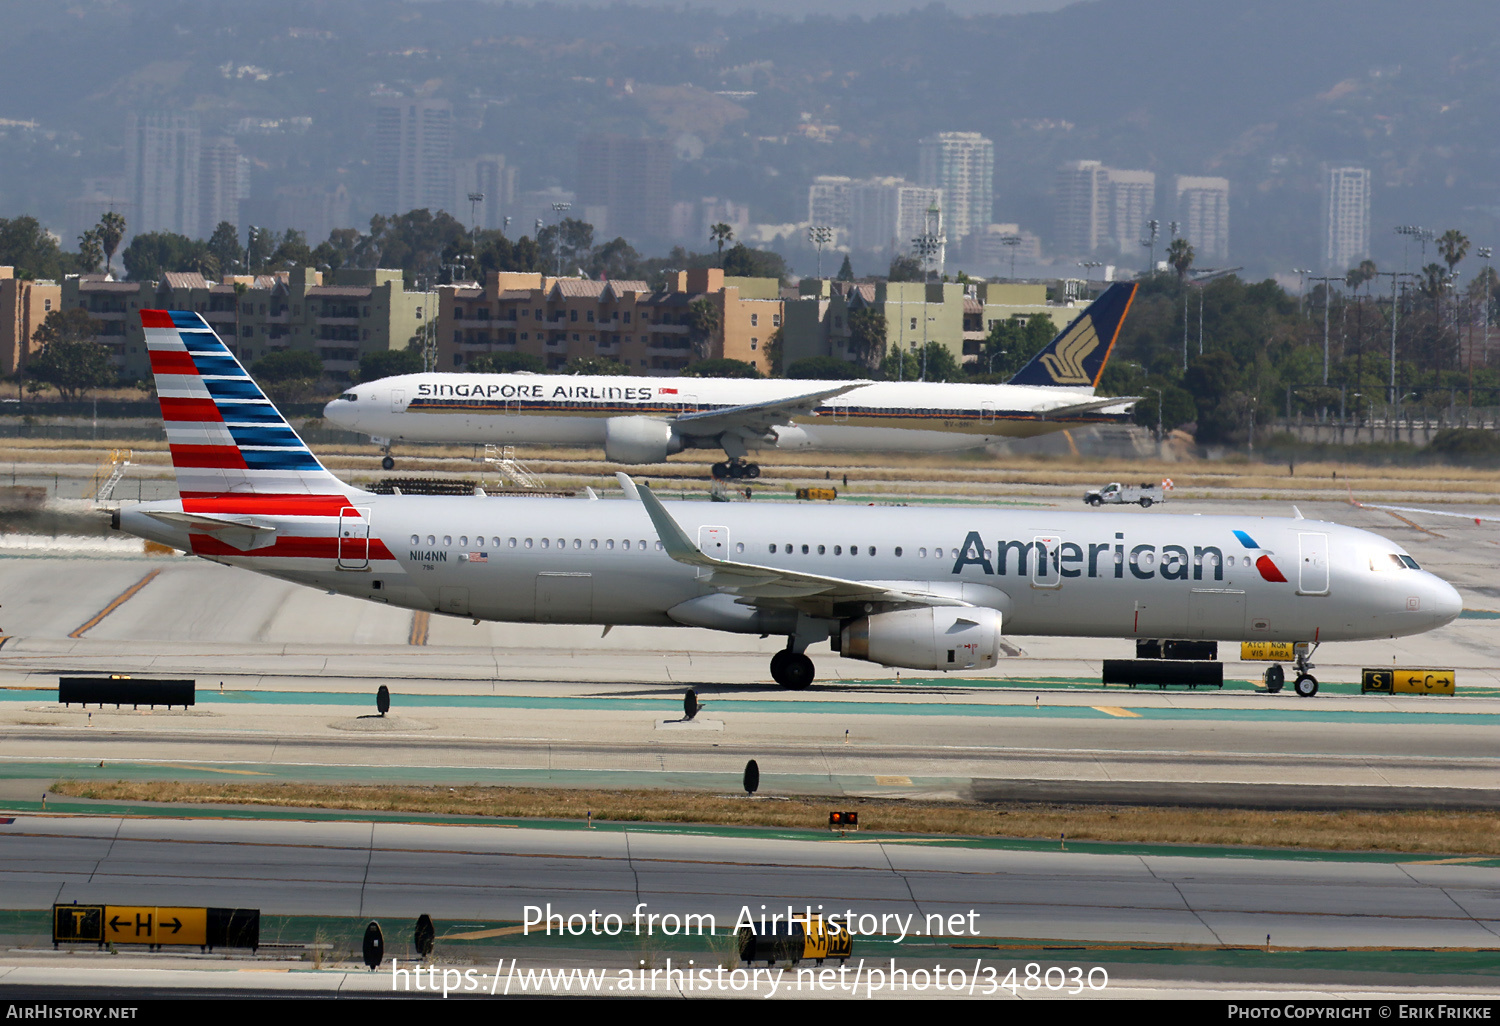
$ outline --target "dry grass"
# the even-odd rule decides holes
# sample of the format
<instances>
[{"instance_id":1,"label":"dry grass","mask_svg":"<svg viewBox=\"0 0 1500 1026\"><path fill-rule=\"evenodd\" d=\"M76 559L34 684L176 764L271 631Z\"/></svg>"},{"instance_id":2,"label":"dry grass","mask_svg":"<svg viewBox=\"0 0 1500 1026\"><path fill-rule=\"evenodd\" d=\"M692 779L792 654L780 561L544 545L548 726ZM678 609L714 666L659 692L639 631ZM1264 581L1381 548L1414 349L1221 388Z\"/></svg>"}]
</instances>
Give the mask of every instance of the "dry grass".
<instances>
[{"instance_id":1,"label":"dry grass","mask_svg":"<svg viewBox=\"0 0 1500 1026\"><path fill-rule=\"evenodd\" d=\"M858 809L863 830L912 834L1055 839L1064 834L1072 841L1227 845L1346 851L1380 851L1441 855L1500 855L1500 817L1487 813L1455 812L1278 812L1128 807L1018 805L1007 807L915 800L799 797L770 801L687 792L585 790L494 787L403 787L274 783L61 780L52 786L53 794L112 801L206 802L339 810L582 820L590 810L597 821L674 823L814 829L825 826L830 809Z\"/></svg>"},{"instance_id":2,"label":"dry grass","mask_svg":"<svg viewBox=\"0 0 1500 1026\"><path fill-rule=\"evenodd\" d=\"M981 452L918 455L820 453L813 464L806 454L773 451L756 456L766 473L757 487L763 494L826 481L849 493L1005 495L1056 491L1067 498L1081 497L1082 489L1114 481L1173 479L1179 497L1202 496L1221 490L1269 496L1343 496L1351 487L1357 498L1429 493L1437 499L1460 497L1468 503L1500 502L1500 470L1456 468L1444 466L1374 467L1357 464L1299 463L1294 476L1281 466L1234 459L1172 461L1048 456L994 456ZM453 476L483 474L474 446L429 446L397 448L398 469L389 473L378 470L379 449L372 445L318 446L324 464L359 480L424 471ZM166 472L171 464L164 441L6 439L0 441L0 464L62 463L95 468L111 448L130 448L136 466ZM589 448L526 447L517 456L552 487L615 488L614 467ZM663 464L631 469L635 477L667 484L688 483L695 489L705 487L711 452L687 452Z\"/></svg>"}]
</instances>

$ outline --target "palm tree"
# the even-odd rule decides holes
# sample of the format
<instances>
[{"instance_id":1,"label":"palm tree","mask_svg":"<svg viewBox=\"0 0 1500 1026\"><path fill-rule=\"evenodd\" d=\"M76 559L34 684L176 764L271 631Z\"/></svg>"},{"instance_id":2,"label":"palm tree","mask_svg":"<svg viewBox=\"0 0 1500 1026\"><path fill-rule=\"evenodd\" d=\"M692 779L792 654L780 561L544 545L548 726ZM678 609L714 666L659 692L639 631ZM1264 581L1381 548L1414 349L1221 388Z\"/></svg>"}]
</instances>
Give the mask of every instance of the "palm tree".
<instances>
[{"instance_id":1,"label":"palm tree","mask_svg":"<svg viewBox=\"0 0 1500 1026\"><path fill-rule=\"evenodd\" d=\"M97 271L98 264L104 259L104 255L97 227L87 230L79 236L79 262L81 270L85 273L91 273Z\"/></svg>"},{"instance_id":2,"label":"palm tree","mask_svg":"<svg viewBox=\"0 0 1500 1026\"><path fill-rule=\"evenodd\" d=\"M1470 245L1470 240L1461 232L1456 229L1449 229L1436 241L1436 247L1447 264L1451 276L1457 263L1461 261L1467 253Z\"/></svg>"},{"instance_id":3,"label":"palm tree","mask_svg":"<svg viewBox=\"0 0 1500 1026\"><path fill-rule=\"evenodd\" d=\"M723 250L726 243L734 239L733 227L723 221L712 225L710 232L711 240L717 243L720 266L723 267Z\"/></svg>"},{"instance_id":4,"label":"palm tree","mask_svg":"<svg viewBox=\"0 0 1500 1026\"><path fill-rule=\"evenodd\" d=\"M699 359L706 359L712 354L712 340L720 325L719 311L712 301L705 297L693 301L689 306L689 317L690 339L695 356Z\"/></svg>"},{"instance_id":5,"label":"palm tree","mask_svg":"<svg viewBox=\"0 0 1500 1026\"><path fill-rule=\"evenodd\" d=\"M1192 264L1195 255L1192 247L1185 238L1179 237L1173 239L1166 253L1167 262L1176 270L1180 282L1185 280L1186 275Z\"/></svg>"},{"instance_id":6,"label":"palm tree","mask_svg":"<svg viewBox=\"0 0 1500 1026\"><path fill-rule=\"evenodd\" d=\"M106 275L112 274L112 258L124 236L126 225L126 219L117 212L109 211L102 216L95 230L106 259Z\"/></svg>"}]
</instances>

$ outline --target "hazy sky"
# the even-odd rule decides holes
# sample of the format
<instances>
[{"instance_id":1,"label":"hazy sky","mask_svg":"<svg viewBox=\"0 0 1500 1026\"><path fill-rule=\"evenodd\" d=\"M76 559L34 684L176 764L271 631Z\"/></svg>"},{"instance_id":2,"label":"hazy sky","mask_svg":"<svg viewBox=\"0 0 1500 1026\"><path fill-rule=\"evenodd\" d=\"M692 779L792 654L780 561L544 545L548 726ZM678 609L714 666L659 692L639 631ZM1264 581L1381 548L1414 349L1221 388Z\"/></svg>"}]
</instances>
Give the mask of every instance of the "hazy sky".
<instances>
[{"instance_id":1,"label":"hazy sky","mask_svg":"<svg viewBox=\"0 0 1500 1026\"><path fill-rule=\"evenodd\" d=\"M687 7L725 12L751 11L777 15L798 16L808 14L833 15L873 15L899 13L928 6L936 2L958 13L1010 14L1057 10L1082 0L627 0L633 4L644 6ZM614 0L552 0L552 2L581 6L606 6Z\"/></svg>"}]
</instances>

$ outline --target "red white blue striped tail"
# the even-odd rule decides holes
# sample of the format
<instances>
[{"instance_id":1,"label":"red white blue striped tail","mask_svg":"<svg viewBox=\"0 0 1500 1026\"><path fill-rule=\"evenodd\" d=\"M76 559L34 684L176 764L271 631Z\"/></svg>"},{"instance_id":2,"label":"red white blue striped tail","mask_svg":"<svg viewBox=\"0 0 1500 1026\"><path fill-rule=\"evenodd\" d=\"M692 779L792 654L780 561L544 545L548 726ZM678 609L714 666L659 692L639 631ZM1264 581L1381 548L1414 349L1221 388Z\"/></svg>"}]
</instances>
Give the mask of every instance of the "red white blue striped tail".
<instances>
[{"instance_id":1,"label":"red white blue striped tail","mask_svg":"<svg viewBox=\"0 0 1500 1026\"><path fill-rule=\"evenodd\" d=\"M354 490L325 469L201 316L195 312L146 310L140 311L180 495L185 499L234 493L264 495L345 495Z\"/></svg>"}]
</instances>

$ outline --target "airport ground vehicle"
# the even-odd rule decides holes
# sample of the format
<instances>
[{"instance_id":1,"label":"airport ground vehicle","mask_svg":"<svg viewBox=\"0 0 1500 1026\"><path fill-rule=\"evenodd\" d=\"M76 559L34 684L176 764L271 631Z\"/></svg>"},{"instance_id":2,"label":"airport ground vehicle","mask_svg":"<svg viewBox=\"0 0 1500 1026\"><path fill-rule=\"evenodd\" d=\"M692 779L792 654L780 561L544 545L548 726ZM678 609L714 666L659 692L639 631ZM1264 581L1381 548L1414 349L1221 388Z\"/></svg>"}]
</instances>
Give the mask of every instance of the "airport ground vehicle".
<instances>
[{"instance_id":1,"label":"airport ground vehicle","mask_svg":"<svg viewBox=\"0 0 1500 1026\"><path fill-rule=\"evenodd\" d=\"M1139 485L1131 485L1114 482L1100 489L1087 491L1084 496L1084 502L1092 506L1098 506L1108 504L1138 504L1144 508L1148 508L1155 503L1165 501L1164 488L1158 483L1146 482Z\"/></svg>"},{"instance_id":2,"label":"airport ground vehicle","mask_svg":"<svg viewBox=\"0 0 1500 1026\"><path fill-rule=\"evenodd\" d=\"M1454 620L1462 606L1457 592L1378 535L1326 522L1253 516L1184 516L958 508L823 506L793 503L666 503L620 474L628 501L523 497L378 495L349 486L323 467L198 313L141 311L181 498L125 507L114 513L114 527L221 563L372 601L477 620L697 627L788 638L771 662L772 678L787 688L807 687L816 674L806 648L826 641L843 656L895 667L942 671L993 667L1001 656L1000 633L1077 636L1321 642L1416 634Z\"/></svg>"}]
</instances>

